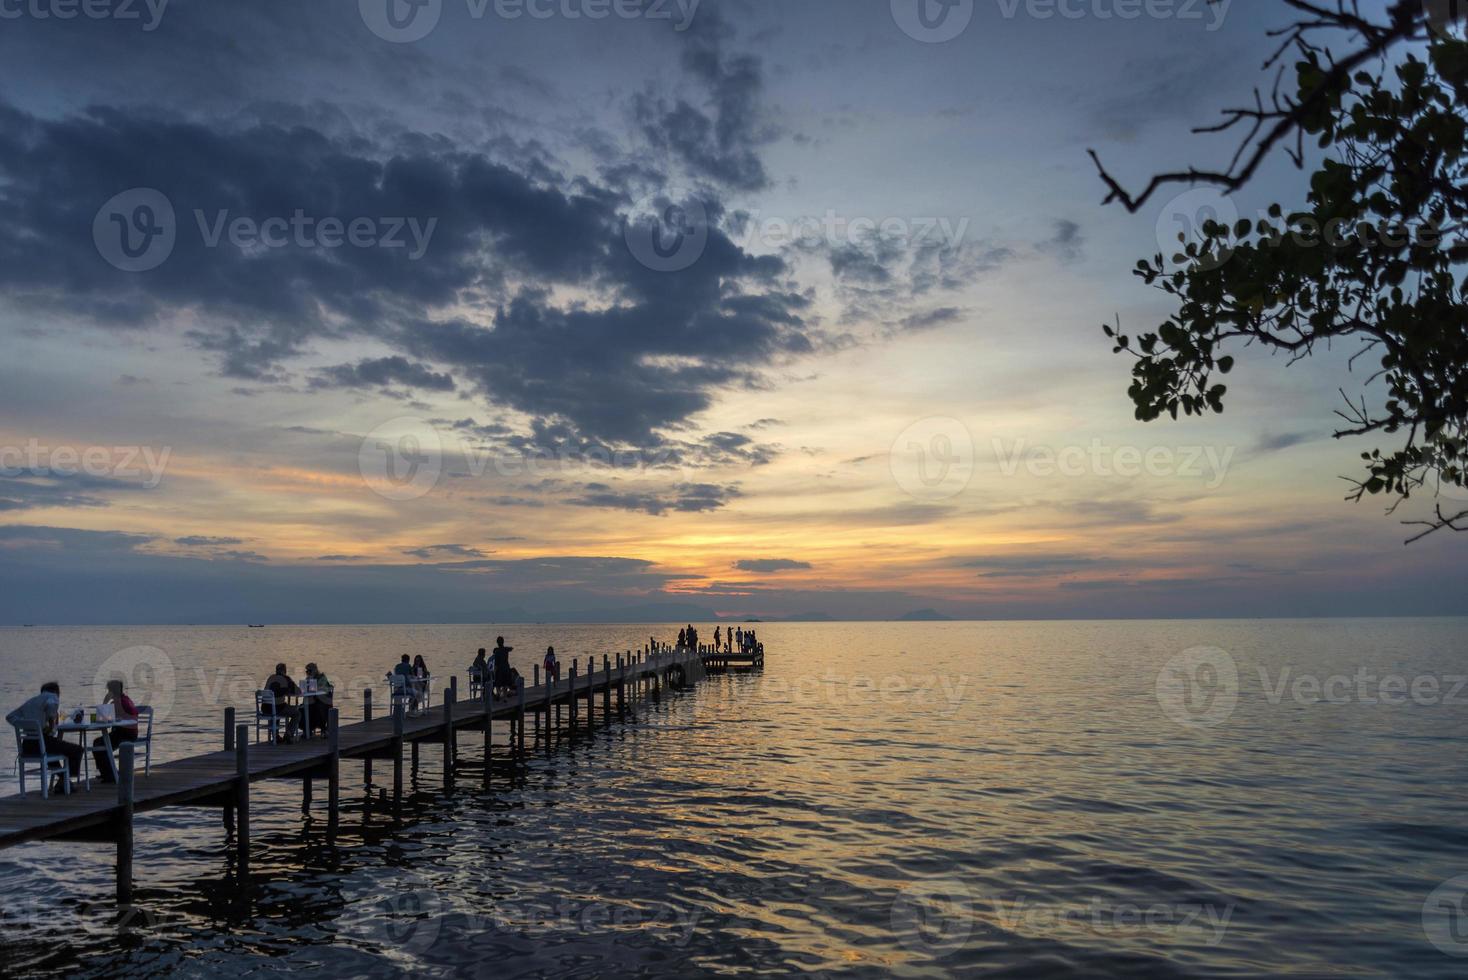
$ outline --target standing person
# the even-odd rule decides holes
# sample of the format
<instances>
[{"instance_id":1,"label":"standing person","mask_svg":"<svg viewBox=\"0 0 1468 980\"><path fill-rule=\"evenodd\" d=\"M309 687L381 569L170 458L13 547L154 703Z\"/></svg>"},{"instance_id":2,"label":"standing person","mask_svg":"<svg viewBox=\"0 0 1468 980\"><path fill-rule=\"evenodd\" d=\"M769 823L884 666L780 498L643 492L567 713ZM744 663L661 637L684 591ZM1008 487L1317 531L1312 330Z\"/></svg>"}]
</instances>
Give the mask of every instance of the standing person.
<instances>
[{"instance_id":1,"label":"standing person","mask_svg":"<svg viewBox=\"0 0 1468 980\"><path fill-rule=\"evenodd\" d=\"M119 723L110 734L110 740L114 748L125 742L137 740L139 732L138 725L139 713L135 704L125 693L123 681L118 678L107 682L103 704L114 704L116 711L116 718ZM93 755L101 781L105 783L116 783L117 772L114 760L108 748L108 738L100 736L93 741Z\"/></svg>"},{"instance_id":2,"label":"standing person","mask_svg":"<svg viewBox=\"0 0 1468 980\"><path fill-rule=\"evenodd\" d=\"M553 646L548 646L543 662L543 667L547 683L552 683L559 682L560 676L560 666Z\"/></svg>"},{"instance_id":3,"label":"standing person","mask_svg":"<svg viewBox=\"0 0 1468 980\"><path fill-rule=\"evenodd\" d=\"M278 663L275 667L275 673L267 679L262 689L275 695L275 716L285 721L286 727L284 734L278 736L288 742L294 740L300 718L300 710L297 706L286 703L288 698L295 697L300 693L298 685L288 674L285 663Z\"/></svg>"},{"instance_id":4,"label":"standing person","mask_svg":"<svg viewBox=\"0 0 1468 980\"><path fill-rule=\"evenodd\" d=\"M677 649L682 650L686 644L686 630L680 629L677 640Z\"/></svg>"},{"instance_id":5,"label":"standing person","mask_svg":"<svg viewBox=\"0 0 1468 980\"><path fill-rule=\"evenodd\" d=\"M742 653L744 640L744 632L741 626L737 631L736 644Z\"/></svg>"},{"instance_id":6,"label":"standing person","mask_svg":"<svg viewBox=\"0 0 1468 980\"><path fill-rule=\"evenodd\" d=\"M496 696L508 691L513 685L513 676L509 661L509 654L513 648L505 645L504 638L501 636L496 638L496 647L492 650L493 660L493 682Z\"/></svg>"},{"instance_id":7,"label":"standing person","mask_svg":"<svg viewBox=\"0 0 1468 980\"><path fill-rule=\"evenodd\" d=\"M14 726L24 722L31 722L39 726L46 753L66 757L70 776L73 782L79 779L83 748L65 741L55 732L59 721L60 688L56 681L43 683L38 694L29 699L6 716L6 721ZM22 754L39 753L42 748L33 737L26 739L22 747ZM59 774L53 782L50 792L59 792L65 787Z\"/></svg>"},{"instance_id":8,"label":"standing person","mask_svg":"<svg viewBox=\"0 0 1468 980\"><path fill-rule=\"evenodd\" d=\"M717 625L714 632L714 642L713 647L716 652L721 647L721 628Z\"/></svg>"}]
</instances>

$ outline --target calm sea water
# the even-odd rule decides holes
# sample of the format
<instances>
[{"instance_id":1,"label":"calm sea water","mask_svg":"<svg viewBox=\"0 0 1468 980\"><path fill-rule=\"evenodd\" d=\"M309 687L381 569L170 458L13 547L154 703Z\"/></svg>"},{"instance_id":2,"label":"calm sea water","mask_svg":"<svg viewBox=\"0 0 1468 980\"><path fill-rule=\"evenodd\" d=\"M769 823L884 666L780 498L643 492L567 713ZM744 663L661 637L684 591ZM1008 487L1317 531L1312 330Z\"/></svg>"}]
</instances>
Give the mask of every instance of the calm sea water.
<instances>
[{"instance_id":1,"label":"calm sea water","mask_svg":"<svg viewBox=\"0 0 1468 980\"><path fill-rule=\"evenodd\" d=\"M259 976L312 966L329 975L559 976L802 973L843 975L1461 977L1468 966L1468 687L1468 619L1346 621L864 624L764 624L765 672L715 677L695 690L642 703L628 720L534 750L523 766L497 754L486 779L477 734L466 734L456 788L444 791L439 751L425 747L414 791L397 812L363 790L360 763L343 763L344 816L333 841L320 806L303 817L298 783L253 786L254 878L237 884L217 810L170 809L138 818L136 908L118 922L109 844L59 843L0 851L0 974ZM639 646L668 627L411 627L26 629L0 631L0 700L12 706L49 678L62 682L64 703L91 703L94 682L121 673L160 710L154 762L220 747L224 706L243 705L276 661L318 661L337 683L346 722L360 715L360 694L405 652L423 654L437 673L464 672L473 650L504 632L524 672L549 642L566 658ZM10 772L15 744L5 741L0 766Z\"/></svg>"}]
</instances>

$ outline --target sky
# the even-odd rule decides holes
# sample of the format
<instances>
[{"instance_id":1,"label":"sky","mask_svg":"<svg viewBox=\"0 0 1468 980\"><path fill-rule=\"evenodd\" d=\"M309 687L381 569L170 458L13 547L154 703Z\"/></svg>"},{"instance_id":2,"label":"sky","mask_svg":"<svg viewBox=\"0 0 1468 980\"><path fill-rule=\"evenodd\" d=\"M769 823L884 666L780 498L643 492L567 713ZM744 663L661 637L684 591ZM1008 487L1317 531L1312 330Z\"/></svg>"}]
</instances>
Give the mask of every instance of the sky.
<instances>
[{"instance_id":1,"label":"sky","mask_svg":"<svg viewBox=\"0 0 1468 980\"><path fill-rule=\"evenodd\" d=\"M1250 98L1282 11L1272 2L970 0L918 9L917 0L260 0L244 5L185 0L0 1L0 624L681 620L717 617L881 619L929 609L958 619L1468 614L1463 538L1445 532L1404 547L1419 500L1388 516L1381 502L1343 500L1367 443L1332 439L1341 389L1376 396L1340 349L1298 363L1240 350L1224 415L1144 424L1132 420L1128 362L1112 353L1100 325L1156 326L1170 309L1129 271L1203 216L1300 200L1306 177L1278 159L1239 195L1165 194L1136 215L1108 205L1087 149L1133 185L1164 168L1226 162L1232 142L1189 129Z\"/></svg>"}]
</instances>

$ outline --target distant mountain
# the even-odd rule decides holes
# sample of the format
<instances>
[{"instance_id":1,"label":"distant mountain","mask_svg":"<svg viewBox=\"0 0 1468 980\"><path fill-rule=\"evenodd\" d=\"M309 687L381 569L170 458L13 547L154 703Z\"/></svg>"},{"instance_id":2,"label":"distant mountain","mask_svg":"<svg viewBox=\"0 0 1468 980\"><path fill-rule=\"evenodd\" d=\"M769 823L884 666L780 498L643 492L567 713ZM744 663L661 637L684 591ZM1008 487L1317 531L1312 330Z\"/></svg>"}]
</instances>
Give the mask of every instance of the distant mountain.
<instances>
[{"instance_id":1,"label":"distant mountain","mask_svg":"<svg viewBox=\"0 0 1468 980\"><path fill-rule=\"evenodd\" d=\"M940 613L933 609L929 608L908 612L897 618L897 622L933 622L952 621L952 617Z\"/></svg>"}]
</instances>

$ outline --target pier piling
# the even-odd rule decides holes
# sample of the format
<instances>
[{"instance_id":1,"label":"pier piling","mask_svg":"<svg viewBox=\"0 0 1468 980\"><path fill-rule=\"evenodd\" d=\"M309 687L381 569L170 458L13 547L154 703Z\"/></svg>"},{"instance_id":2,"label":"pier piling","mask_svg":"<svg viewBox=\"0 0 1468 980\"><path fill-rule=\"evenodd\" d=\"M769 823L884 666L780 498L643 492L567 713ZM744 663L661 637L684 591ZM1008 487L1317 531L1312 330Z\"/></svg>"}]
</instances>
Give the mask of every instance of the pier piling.
<instances>
[{"instance_id":1,"label":"pier piling","mask_svg":"<svg viewBox=\"0 0 1468 980\"><path fill-rule=\"evenodd\" d=\"M334 707L329 710L328 721L328 749L329 753L327 763L328 793L328 827L334 833L338 823L340 795L340 755L339 710Z\"/></svg>"},{"instance_id":2,"label":"pier piling","mask_svg":"<svg viewBox=\"0 0 1468 980\"><path fill-rule=\"evenodd\" d=\"M363 722L369 722L373 721L373 693L371 688L366 688L363 694ZM373 763L370 756L364 760L364 785L368 787L372 786L372 775Z\"/></svg>"},{"instance_id":3,"label":"pier piling","mask_svg":"<svg viewBox=\"0 0 1468 980\"><path fill-rule=\"evenodd\" d=\"M236 838L237 872L240 879L245 879L249 874L250 829L249 732L248 725L237 725L235 738L236 776L234 791L234 799L236 814Z\"/></svg>"},{"instance_id":4,"label":"pier piling","mask_svg":"<svg viewBox=\"0 0 1468 980\"><path fill-rule=\"evenodd\" d=\"M133 891L133 859L134 847L133 824L135 793L134 765L135 747L131 742L124 742L120 748L118 765L116 833L117 849L116 876L117 903L124 905L131 903Z\"/></svg>"}]
</instances>

